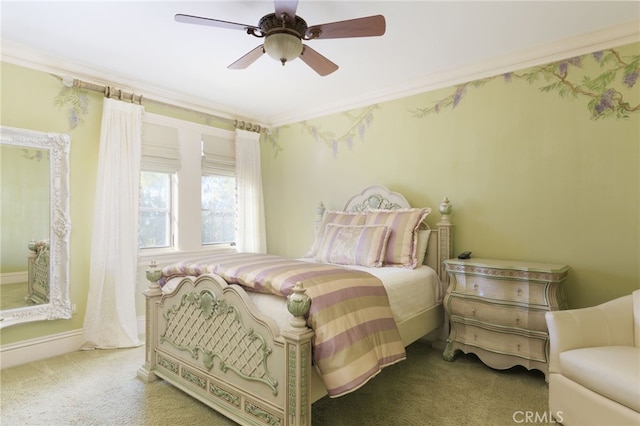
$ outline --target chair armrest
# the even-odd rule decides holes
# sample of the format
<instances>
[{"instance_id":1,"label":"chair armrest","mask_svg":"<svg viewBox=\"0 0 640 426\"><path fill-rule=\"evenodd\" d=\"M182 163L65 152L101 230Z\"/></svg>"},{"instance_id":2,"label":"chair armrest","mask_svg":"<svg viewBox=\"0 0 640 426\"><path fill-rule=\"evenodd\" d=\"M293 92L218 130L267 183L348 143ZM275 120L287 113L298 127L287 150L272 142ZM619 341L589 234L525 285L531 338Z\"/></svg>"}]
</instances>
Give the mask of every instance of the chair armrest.
<instances>
[{"instance_id":1,"label":"chair armrest","mask_svg":"<svg viewBox=\"0 0 640 426\"><path fill-rule=\"evenodd\" d=\"M550 357L549 364L550 372L558 372L559 360L559 354L567 350L590 347L605 346L634 346L634 333L632 296L628 295L593 307L560 311L546 312L545 317L549 332L550 344Z\"/></svg>"}]
</instances>

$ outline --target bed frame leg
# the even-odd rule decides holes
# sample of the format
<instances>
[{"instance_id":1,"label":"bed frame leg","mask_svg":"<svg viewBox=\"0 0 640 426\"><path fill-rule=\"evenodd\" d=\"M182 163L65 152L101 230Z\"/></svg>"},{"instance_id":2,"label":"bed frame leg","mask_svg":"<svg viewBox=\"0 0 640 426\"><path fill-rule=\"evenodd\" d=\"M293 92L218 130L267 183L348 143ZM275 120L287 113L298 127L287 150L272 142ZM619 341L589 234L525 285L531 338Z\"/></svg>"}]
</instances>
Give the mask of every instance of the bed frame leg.
<instances>
[{"instance_id":1,"label":"bed frame leg","mask_svg":"<svg viewBox=\"0 0 640 426\"><path fill-rule=\"evenodd\" d=\"M287 361L285 409L285 426L311 426L311 377L312 359L311 340L314 332L306 326L305 316L308 312L311 303L310 299L305 293L302 283L297 283L292 290L293 292L288 298L287 305L288 309L294 316L290 323L290 327L280 332L285 340L285 350Z\"/></svg>"},{"instance_id":2,"label":"bed frame leg","mask_svg":"<svg viewBox=\"0 0 640 426\"><path fill-rule=\"evenodd\" d=\"M151 261L149 268L146 272L146 278L150 281L150 285L143 293L146 299L145 350L145 362L143 366L138 369L137 377L145 383L149 383L158 379L154 372L156 361L155 353L157 330L158 325L156 319L154 308L157 301L162 295L162 291L157 281L162 277L162 272L155 261Z\"/></svg>"}]
</instances>

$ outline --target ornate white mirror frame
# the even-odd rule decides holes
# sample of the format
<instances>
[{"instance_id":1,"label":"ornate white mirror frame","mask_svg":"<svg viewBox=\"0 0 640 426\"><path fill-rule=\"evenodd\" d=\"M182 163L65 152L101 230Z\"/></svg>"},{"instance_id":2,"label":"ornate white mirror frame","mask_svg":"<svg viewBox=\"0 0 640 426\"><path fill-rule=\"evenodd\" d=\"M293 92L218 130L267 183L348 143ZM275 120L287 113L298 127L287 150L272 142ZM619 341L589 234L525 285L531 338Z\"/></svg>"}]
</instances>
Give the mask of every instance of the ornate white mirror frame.
<instances>
[{"instance_id":1,"label":"ornate white mirror frame","mask_svg":"<svg viewBox=\"0 0 640 426\"><path fill-rule=\"evenodd\" d=\"M50 164L49 170L50 200L50 221L49 244L50 249L49 270L49 303L44 303L0 311L0 328L31 321L62 319L70 318L72 312L69 294L69 279L68 275L69 255L69 240L71 228L69 205L69 163L70 135L54 133L46 133L16 128L0 127L0 144L12 145L19 147L40 149L49 151ZM27 240L24 247L19 247L15 250L27 250Z\"/></svg>"}]
</instances>

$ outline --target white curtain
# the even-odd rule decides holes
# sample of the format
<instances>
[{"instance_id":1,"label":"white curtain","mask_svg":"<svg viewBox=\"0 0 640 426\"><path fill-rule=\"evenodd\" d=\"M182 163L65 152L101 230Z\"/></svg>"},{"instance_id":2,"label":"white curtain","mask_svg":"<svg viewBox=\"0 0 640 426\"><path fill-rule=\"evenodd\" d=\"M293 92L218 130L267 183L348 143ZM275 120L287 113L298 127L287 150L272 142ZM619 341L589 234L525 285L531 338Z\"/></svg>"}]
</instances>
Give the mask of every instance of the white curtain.
<instances>
[{"instance_id":1,"label":"white curtain","mask_svg":"<svg viewBox=\"0 0 640 426\"><path fill-rule=\"evenodd\" d=\"M238 252L266 253L266 234L260 157L259 134L243 130L236 130L236 166L238 218L237 222L236 243Z\"/></svg>"},{"instance_id":2,"label":"white curtain","mask_svg":"<svg viewBox=\"0 0 640 426\"><path fill-rule=\"evenodd\" d=\"M135 302L136 297L138 221L142 123L143 107L111 99L104 98L103 108L91 248L89 290L83 330L83 349L135 347L142 344L138 338Z\"/></svg>"}]
</instances>

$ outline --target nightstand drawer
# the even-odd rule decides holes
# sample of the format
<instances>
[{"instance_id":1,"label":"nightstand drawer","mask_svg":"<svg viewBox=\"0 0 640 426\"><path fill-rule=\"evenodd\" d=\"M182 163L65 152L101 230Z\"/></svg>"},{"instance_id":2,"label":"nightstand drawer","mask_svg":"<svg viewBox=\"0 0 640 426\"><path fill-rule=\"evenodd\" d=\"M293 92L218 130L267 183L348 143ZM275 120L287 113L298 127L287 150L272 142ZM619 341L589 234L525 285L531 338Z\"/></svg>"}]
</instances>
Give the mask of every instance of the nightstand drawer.
<instances>
[{"instance_id":1,"label":"nightstand drawer","mask_svg":"<svg viewBox=\"0 0 640 426\"><path fill-rule=\"evenodd\" d=\"M503 304L489 303L479 300L460 297L453 293L448 303L451 315L455 315L480 321L503 326L525 329L536 331L547 332L547 328L544 315L546 311L540 310L529 310L521 307Z\"/></svg>"},{"instance_id":2,"label":"nightstand drawer","mask_svg":"<svg viewBox=\"0 0 640 426\"><path fill-rule=\"evenodd\" d=\"M478 276L456 274L452 283L452 294L457 293L481 297L488 299L520 303L526 306L531 305L548 306L545 289L546 285L542 283L502 279L495 279Z\"/></svg>"},{"instance_id":3,"label":"nightstand drawer","mask_svg":"<svg viewBox=\"0 0 640 426\"><path fill-rule=\"evenodd\" d=\"M547 362L546 350L547 340L544 336L534 337L515 334L508 334L503 332L490 330L477 326L454 321L452 325L452 335L454 340L463 344L471 346L475 346L495 353L516 356L536 361Z\"/></svg>"}]
</instances>

